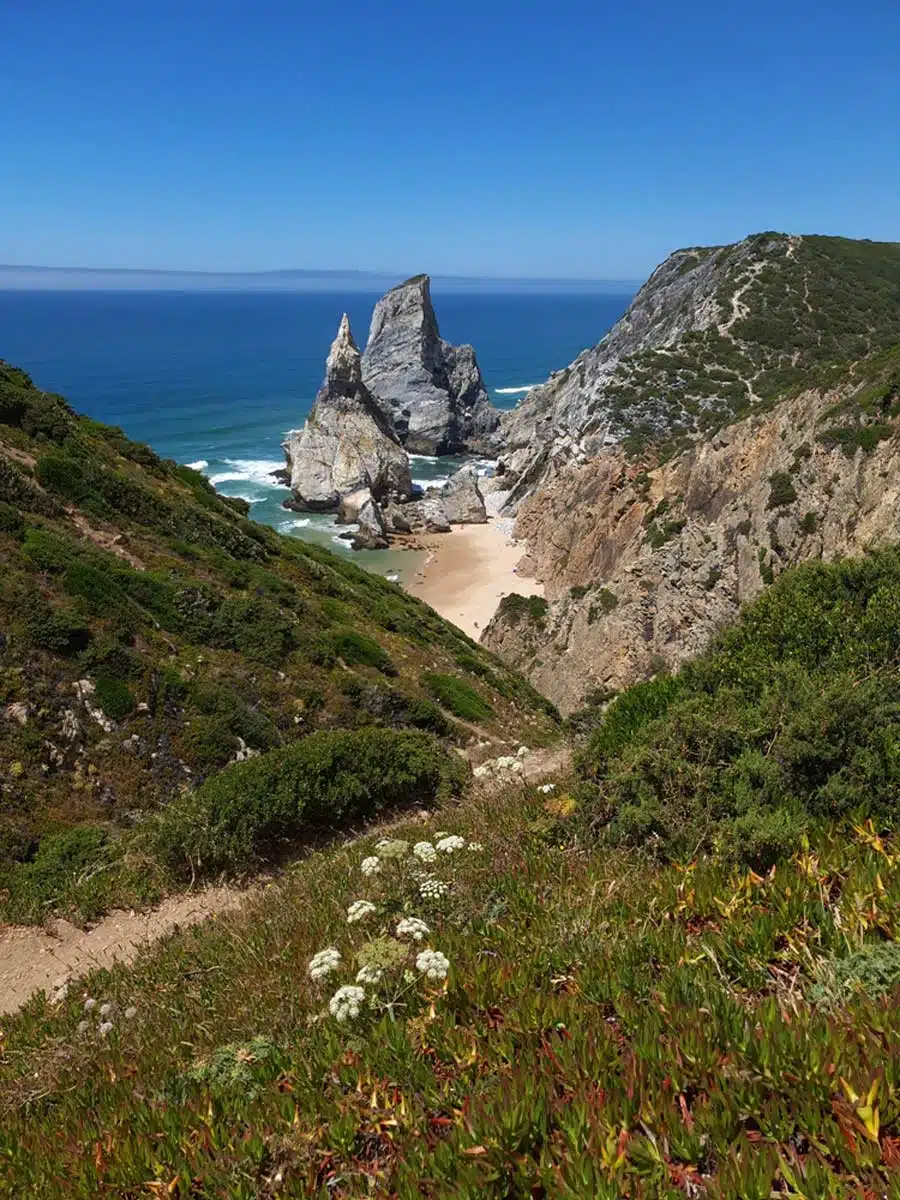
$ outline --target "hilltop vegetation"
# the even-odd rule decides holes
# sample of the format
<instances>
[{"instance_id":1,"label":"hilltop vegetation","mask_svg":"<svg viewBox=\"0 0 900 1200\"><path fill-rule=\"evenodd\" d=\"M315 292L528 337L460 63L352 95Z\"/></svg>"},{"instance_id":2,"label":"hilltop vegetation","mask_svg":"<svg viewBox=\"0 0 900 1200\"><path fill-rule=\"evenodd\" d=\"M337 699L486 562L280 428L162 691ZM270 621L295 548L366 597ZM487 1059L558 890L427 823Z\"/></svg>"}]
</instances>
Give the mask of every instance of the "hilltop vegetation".
<instances>
[{"instance_id":1,"label":"hilltop vegetation","mask_svg":"<svg viewBox=\"0 0 900 1200\"><path fill-rule=\"evenodd\" d=\"M675 275L682 293L696 282L700 306L692 313L690 297L678 300L685 312L674 336L659 346L650 345L622 358L603 387L602 400L617 434L634 454L653 448L665 457L682 449L698 436L709 436L723 425L769 407L815 381L826 385L848 363L877 354L900 341L900 244L857 241L835 237L807 236L800 238L765 232L734 246L711 248L706 255L681 251L646 286L651 290Z\"/></svg>"},{"instance_id":2,"label":"hilltop vegetation","mask_svg":"<svg viewBox=\"0 0 900 1200\"><path fill-rule=\"evenodd\" d=\"M258 764L321 732L352 730L365 761L367 726L427 732L435 762L473 735L433 696L435 671L474 696L469 709L491 737L540 743L552 728L553 716L546 702L517 676L400 588L329 553L248 520L246 502L218 496L205 478L128 439L121 431L76 415L60 397L40 392L22 371L0 364L0 628L0 913L35 920L57 907L87 916L114 898L137 898L159 887L158 873L139 855L126 870L122 848L140 843L152 815L242 758ZM306 817L279 826L275 841L302 833ZM383 805L374 795L354 806L360 816ZM258 854L263 841L252 837L243 844ZM320 825L342 815L318 812Z\"/></svg>"}]
</instances>

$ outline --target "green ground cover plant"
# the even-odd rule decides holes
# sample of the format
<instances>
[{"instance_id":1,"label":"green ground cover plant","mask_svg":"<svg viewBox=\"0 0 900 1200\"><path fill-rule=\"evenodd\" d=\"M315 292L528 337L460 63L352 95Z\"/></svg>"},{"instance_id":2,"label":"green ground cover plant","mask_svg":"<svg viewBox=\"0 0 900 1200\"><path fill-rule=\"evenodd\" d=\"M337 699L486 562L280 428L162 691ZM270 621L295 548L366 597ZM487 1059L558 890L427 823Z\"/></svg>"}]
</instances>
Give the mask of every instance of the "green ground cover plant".
<instances>
[{"instance_id":1,"label":"green ground cover plant","mask_svg":"<svg viewBox=\"0 0 900 1200\"><path fill-rule=\"evenodd\" d=\"M895 844L867 825L823 827L765 875L705 857L680 866L581 841L578 804L559 779L554 788L510 791L440 812L429 822L396 826L359 844L315 854L240 914L176 935L134 968L96 972L60 997L36 997L19 1016L5 1021L0 1071L0 1172L10 1194L71 1200L102 1195L335 1196L419 1196L729 1197L893 1195L900 1161L900 1044L896 968L865 971L854 964L884 959L900 933L900 861ZM847 984L822 997L821 985L842 962Z\"/></svg>"}]
</instances>

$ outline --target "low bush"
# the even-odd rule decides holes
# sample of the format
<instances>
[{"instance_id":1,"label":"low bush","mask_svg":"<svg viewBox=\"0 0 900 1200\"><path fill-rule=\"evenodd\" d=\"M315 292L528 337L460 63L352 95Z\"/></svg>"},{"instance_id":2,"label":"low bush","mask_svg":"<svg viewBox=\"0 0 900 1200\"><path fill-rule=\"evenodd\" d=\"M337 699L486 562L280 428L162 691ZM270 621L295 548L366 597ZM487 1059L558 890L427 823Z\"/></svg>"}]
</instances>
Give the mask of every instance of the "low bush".
<instances>
[{"instance_id":1,"label":"low bush","mask_svg":"<svg viewBox=\"0 0 900 1200\"><path fill-rule=\"evenodd\" d=\"M110 720L119 721L123 719L133 712L136 706L135 698L128 687L122 680L111 675L99 675L95 682L95 692L96 698L103 712Z\"/></svg>"},{"instance_id":2,"label":"low bush","mask_svg":"<svg viewBox=\"0 0 900 1200\"><path fill-rule=\"evenodd\" d=\"M594 785L593 821L606 838L630 844L650 843L663 856L680 857L711 849L765 868L791 850L810 822L862 814L890 827L897 820L895 799L900 783L900 676L895 669L900 648L900 558L893 550L861 560L828 565L813 563L786 573L702 656L673 677L663 676L625 691L606 709L577 764L583 778Z\"/></svg>"},{"instance_id":3,"label":"low bush","mask_svg":"<svg viewBox=\"0 0 900 1200\"><path fill-rule=\"evenodd\" d=\"M422 682L427 691L445 708L458 717L476 723L490 719L493 714L493 709L474 688L456 676L429 672L422 675Z\"/></svg>"},{"instance_id":4,"label":"low bush","mask_svg":"<svg viewBox=\"0 0 900 1200\"><path fill-rule=\"evenodd\" d=\"M163 811L148 834L152 851L175 873L241 870L285 840L295 840L316 831L339 826L354 818L367 818L395 805L429 804L462 788L467 774L462 762L427 733L369 728L316 732L301 741L229 767Z\"/></svg>"},{"instance_id":5,"label":"low bush","mask_svg":"<svg viewBox=\"0 0 900 1200\"><path fill-rule=\"evenodd\" d=\"M539 596L524 596L517 593L511 593L501 598L497 611L498 615L504 618L513 626L519 625L523 620L535 625L540 629L544 627L549 606L547 600Z\"/></svg>"},{"instance_id":6,"label":"low bush","mask_svg":"<svg viewBox=\"0 0 900 1200\"><path fill-rule=\"evenodd\" d=\"M340 629L333 632L330 639L334 654L348 665L361 665L372 666L386 675L393 676L398 673L390 657L378 642L367 635L351 629Z\"/></svg>"}]
</instances>

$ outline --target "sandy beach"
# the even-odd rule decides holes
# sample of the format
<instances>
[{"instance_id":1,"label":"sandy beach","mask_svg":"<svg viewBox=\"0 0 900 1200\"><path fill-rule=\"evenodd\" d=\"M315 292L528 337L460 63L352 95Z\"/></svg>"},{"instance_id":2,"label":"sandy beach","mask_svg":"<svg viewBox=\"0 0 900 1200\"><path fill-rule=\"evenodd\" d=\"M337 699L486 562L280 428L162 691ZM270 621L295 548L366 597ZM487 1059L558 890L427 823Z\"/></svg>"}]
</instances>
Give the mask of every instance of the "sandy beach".
<instances>
[{"instance_id":1,"label":"sandy beach","mask_svg":"<svg viewBox=\"0 0 900 1200\"><path fill-rule=\"evenodd\" d=\"M427 556L424 564L412 579L405 583L406 590L426 602L442 616L456 625L477 641L504 595L514 592L525 595L543 595L543 586L536 580L516 574L515 568L525 553L525 543L512 541L508 532L508 523L493 516L485 525L454 526L450 533L434 535L426 541Z\"/></svg>"}]
</instances>

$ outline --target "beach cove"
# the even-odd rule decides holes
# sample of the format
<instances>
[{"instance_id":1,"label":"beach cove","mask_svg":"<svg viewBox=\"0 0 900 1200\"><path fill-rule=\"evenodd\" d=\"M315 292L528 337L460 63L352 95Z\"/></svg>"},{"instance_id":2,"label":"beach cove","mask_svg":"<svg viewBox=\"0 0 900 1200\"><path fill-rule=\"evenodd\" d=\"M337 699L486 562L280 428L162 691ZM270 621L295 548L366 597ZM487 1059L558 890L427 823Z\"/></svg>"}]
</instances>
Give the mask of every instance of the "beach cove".
<instances>
[{"instance_id":1,"label":"beach cove","mask_svg":"<svg viewBox=\"0 0 900 1200\"><path fill-rule=\"evenodd\" d=\"M404 579L404 587L412 595L422 600L476 641L494 615L502 598L511 593L526 595L543 595L543 586L536 579L521 575L517 568L526 551L525 543L511 538L511 520L490 516L487 523L455 526L450 532L417 539L417 545L425 550L425 558L413 575Z\"/></svg>"}]
</instances>

